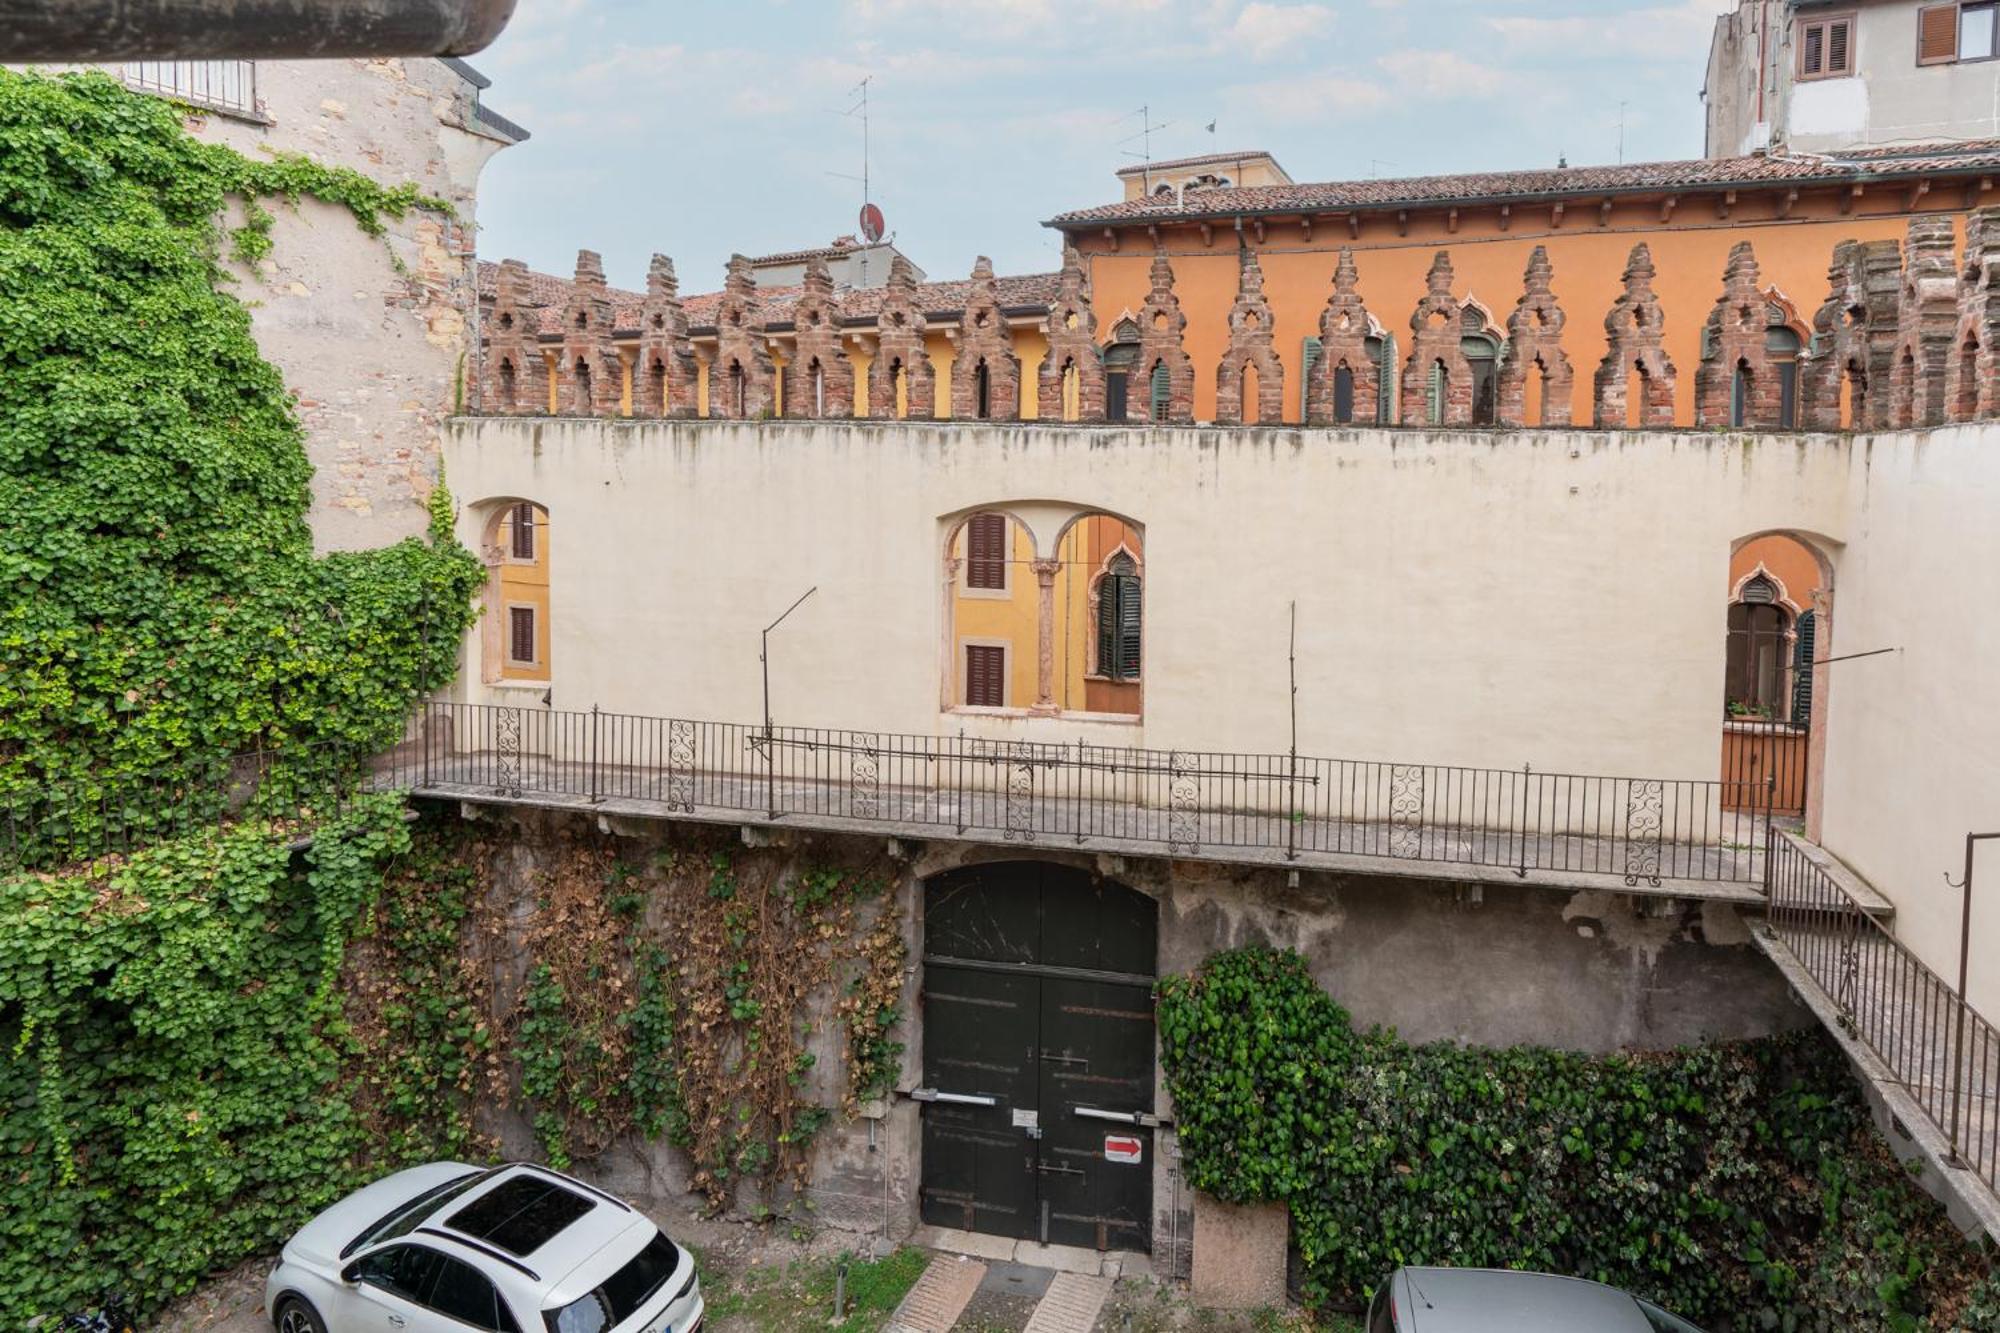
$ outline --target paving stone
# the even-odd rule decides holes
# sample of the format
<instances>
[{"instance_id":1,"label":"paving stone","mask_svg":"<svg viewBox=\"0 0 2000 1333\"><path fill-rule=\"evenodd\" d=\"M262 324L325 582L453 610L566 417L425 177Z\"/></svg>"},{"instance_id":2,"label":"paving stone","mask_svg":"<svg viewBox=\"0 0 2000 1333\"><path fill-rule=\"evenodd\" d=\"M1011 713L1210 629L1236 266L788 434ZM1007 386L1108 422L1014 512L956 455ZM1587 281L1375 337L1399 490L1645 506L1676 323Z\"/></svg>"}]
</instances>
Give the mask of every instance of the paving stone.
<instances>
[{"instance_id":1,"label":"paving stone","mask_svg":"<svg viewBox=\"0 0 2000 1333\"><path fill-rule=\"evenodd\" d=\"M1060 1272L1051 1283L1048 1292L1027 1324L1024 1333L1090 1333L1112 1289L1112 1282L1107 1278Z\"/></svg>"},{"instance_id":2,"label":"paving stone","mask_svg":"<svg viewBox=\"0 0 2000 1333\"><path fill-rule=\"evenodd\" d=\"M986 1264L958 1256L940 1255L933 1260L906 1296L885 1327L884 1333L949 1333L987 1273Z\"/></svg>"}]
</instances>

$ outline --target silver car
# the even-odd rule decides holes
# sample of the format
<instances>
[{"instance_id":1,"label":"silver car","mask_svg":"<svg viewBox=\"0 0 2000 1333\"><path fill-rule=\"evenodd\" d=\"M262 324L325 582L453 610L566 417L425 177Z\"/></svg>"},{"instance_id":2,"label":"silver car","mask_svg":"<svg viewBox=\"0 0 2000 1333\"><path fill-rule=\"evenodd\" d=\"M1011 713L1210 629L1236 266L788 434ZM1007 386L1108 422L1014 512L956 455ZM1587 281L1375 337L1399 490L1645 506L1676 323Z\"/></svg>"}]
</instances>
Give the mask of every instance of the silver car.
<instances>
[{"instance_id":1,"label":"silver car","mask_svg":"<svg viewBox=\"0 0 2000 1333\"><path fill-rule=\"evenodd\" d=\"M390 1175L331 1206L292 1237L266 1285L267 1309L278 1333L685 1333L699 1331L706 1310L692 1257L626 1202L547 1168L519 1163L486 1170L460 1163L435 1163Z\"/></svg>"},{"instance_id":2,"label":"silver car","mask_svg":"<svg viewBox=\"0 0 2000 1333\"><path fill-rule=\"evenodd\" d=\"M1639 1298L1595 1282L1546 1274L1507 1270L1403 1267L1392 1274L1378 1291L1369 1312L1365 1333L1703 1333L1697 1326Z\"/></svg>"}]
</instances>

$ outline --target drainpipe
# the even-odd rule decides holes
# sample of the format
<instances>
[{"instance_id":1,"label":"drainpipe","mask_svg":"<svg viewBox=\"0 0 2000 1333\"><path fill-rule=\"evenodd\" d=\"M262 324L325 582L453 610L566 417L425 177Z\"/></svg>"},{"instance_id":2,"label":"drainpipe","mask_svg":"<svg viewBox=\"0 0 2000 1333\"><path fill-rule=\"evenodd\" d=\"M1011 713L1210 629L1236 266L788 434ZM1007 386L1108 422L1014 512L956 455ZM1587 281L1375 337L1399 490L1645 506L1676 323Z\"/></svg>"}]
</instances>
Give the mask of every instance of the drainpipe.
<instances>
[{"instance_id":1,"label":"drainpipe","mask_svg":"<svg viewBox=\"0 0 2000 1333\"><path fill-rule=\"evenodd\" d=\"M513 13L515 0L333 0L0 0L0 62L89 62L171 58L248 59L467 55L480 51L497 37Z\"/></svg>"}]
</instances>

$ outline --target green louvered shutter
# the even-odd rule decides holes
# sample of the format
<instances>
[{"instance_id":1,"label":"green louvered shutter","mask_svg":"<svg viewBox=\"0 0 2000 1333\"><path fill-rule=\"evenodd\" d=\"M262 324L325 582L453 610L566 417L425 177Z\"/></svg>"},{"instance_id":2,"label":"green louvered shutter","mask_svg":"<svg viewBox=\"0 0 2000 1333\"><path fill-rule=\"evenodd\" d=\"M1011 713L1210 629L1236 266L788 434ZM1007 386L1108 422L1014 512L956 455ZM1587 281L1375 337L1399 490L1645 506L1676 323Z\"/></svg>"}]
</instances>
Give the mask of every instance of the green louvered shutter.
<instances>
[{"instance_id":1,"label":"green louvered shutter","mask_svg":"<svg viewBox=\"0 0 2000 1333\"><path fill-rule=\"evenodd\" d=\"M1099 584L1097 615L1098 670L1100 675L1115 681L1138 680L1140 672L1142 628L1141 581L1131 560L1123 555L1115 558Z\"/></svg>"},{"instance_id":2,"label":"green louvered shutter","mask_svg":"<svg viewBox=\"0 0 2000 1333\"><path fill-rule=\"evenodd\" d=\"M1813 673L1812 664L1816 659L1816 613L1808 610L1799 617L1796 627L1791 719L1795 724L1804 725L1810 723L1813 695Z\"/></svg>"},{"instance_id":3,"label":"green louvered shutter","mask_svg":"<svg viewBox=\"0 0 2000 1333\"><path fill-rule=\"evenodd\" d=\"M1141 665L1142 595L1141 580L1135 575L1119 576L1119 645L1118 662L1120 679L1130 681L1139 680Z\"/></svg>"},{"instance_id":4,"label":"green louvered shutter","mask_svg":"<svg viewBox=\"0 0 2000 1333\"><path fill-rule=\"evenodd\" d=\"M1151 378L1151 420L1156 422L1164 419L1168 412L1171 396L1171 375L1163 360L1155 365Z\"/></svg>"},{"instance_id":5,"label":"green louvered shutter","mask_svg":"<svg viewBox=\"0 0 2000 1333\"><path fill-rule=\"evenodd\" d=\"M1441 362L1434 362L1429 370L1427 392L1427 412L1428 424L1438 425L1443 424L1445 392L1446 388L1444 367Z\"/></svg>"},{"instance_id":6,"label":"green louvered shutter","mask_svg":"<svg viewBox=\"0 0 2000 1333\"><path fill-rule=\"evenodd\" d=\"M1396 400L1396 367L1398 360L1397 342L1393 334L1382 338L1378 368L1377 422L1384 425L1393 424L1393 405Z\"/></svg>"},{"instance_id":7,"label":"green louvered shutter","mask_svg":"<svg viewBox=\"0 0 2000 1333\"><path fill-rule=\"evenodd\" d=\"M1320 356L1322 344L1318 337L1305 337L1302 344L1299 410L1300 422L1307 420L1310 389L1313 374Z\"/></svg>"}]
</instances>

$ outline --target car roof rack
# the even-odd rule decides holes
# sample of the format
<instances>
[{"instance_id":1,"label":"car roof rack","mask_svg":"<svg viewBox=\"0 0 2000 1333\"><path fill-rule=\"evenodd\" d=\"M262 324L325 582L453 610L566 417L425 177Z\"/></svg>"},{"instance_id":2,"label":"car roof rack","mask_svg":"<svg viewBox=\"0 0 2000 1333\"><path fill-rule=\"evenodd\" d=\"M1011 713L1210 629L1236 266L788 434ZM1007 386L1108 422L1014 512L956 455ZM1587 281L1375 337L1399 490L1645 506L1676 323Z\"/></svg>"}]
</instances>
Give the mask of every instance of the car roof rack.
<instances>
[{"instance_id":1,"label":"car roof rack","mask_svg":"<svg viewBox=\"0 0 2000 1333\"><path fill-rule=\"evenodd\" d=\"M431 1236L452 1241L500 1261L522 1273L539 1284L542 1280L541 1276L534 1270L516 1258L502 1251L463 1234L431 1227L419 1227L415 1234Z\"/></svg>"}]
</instances>

